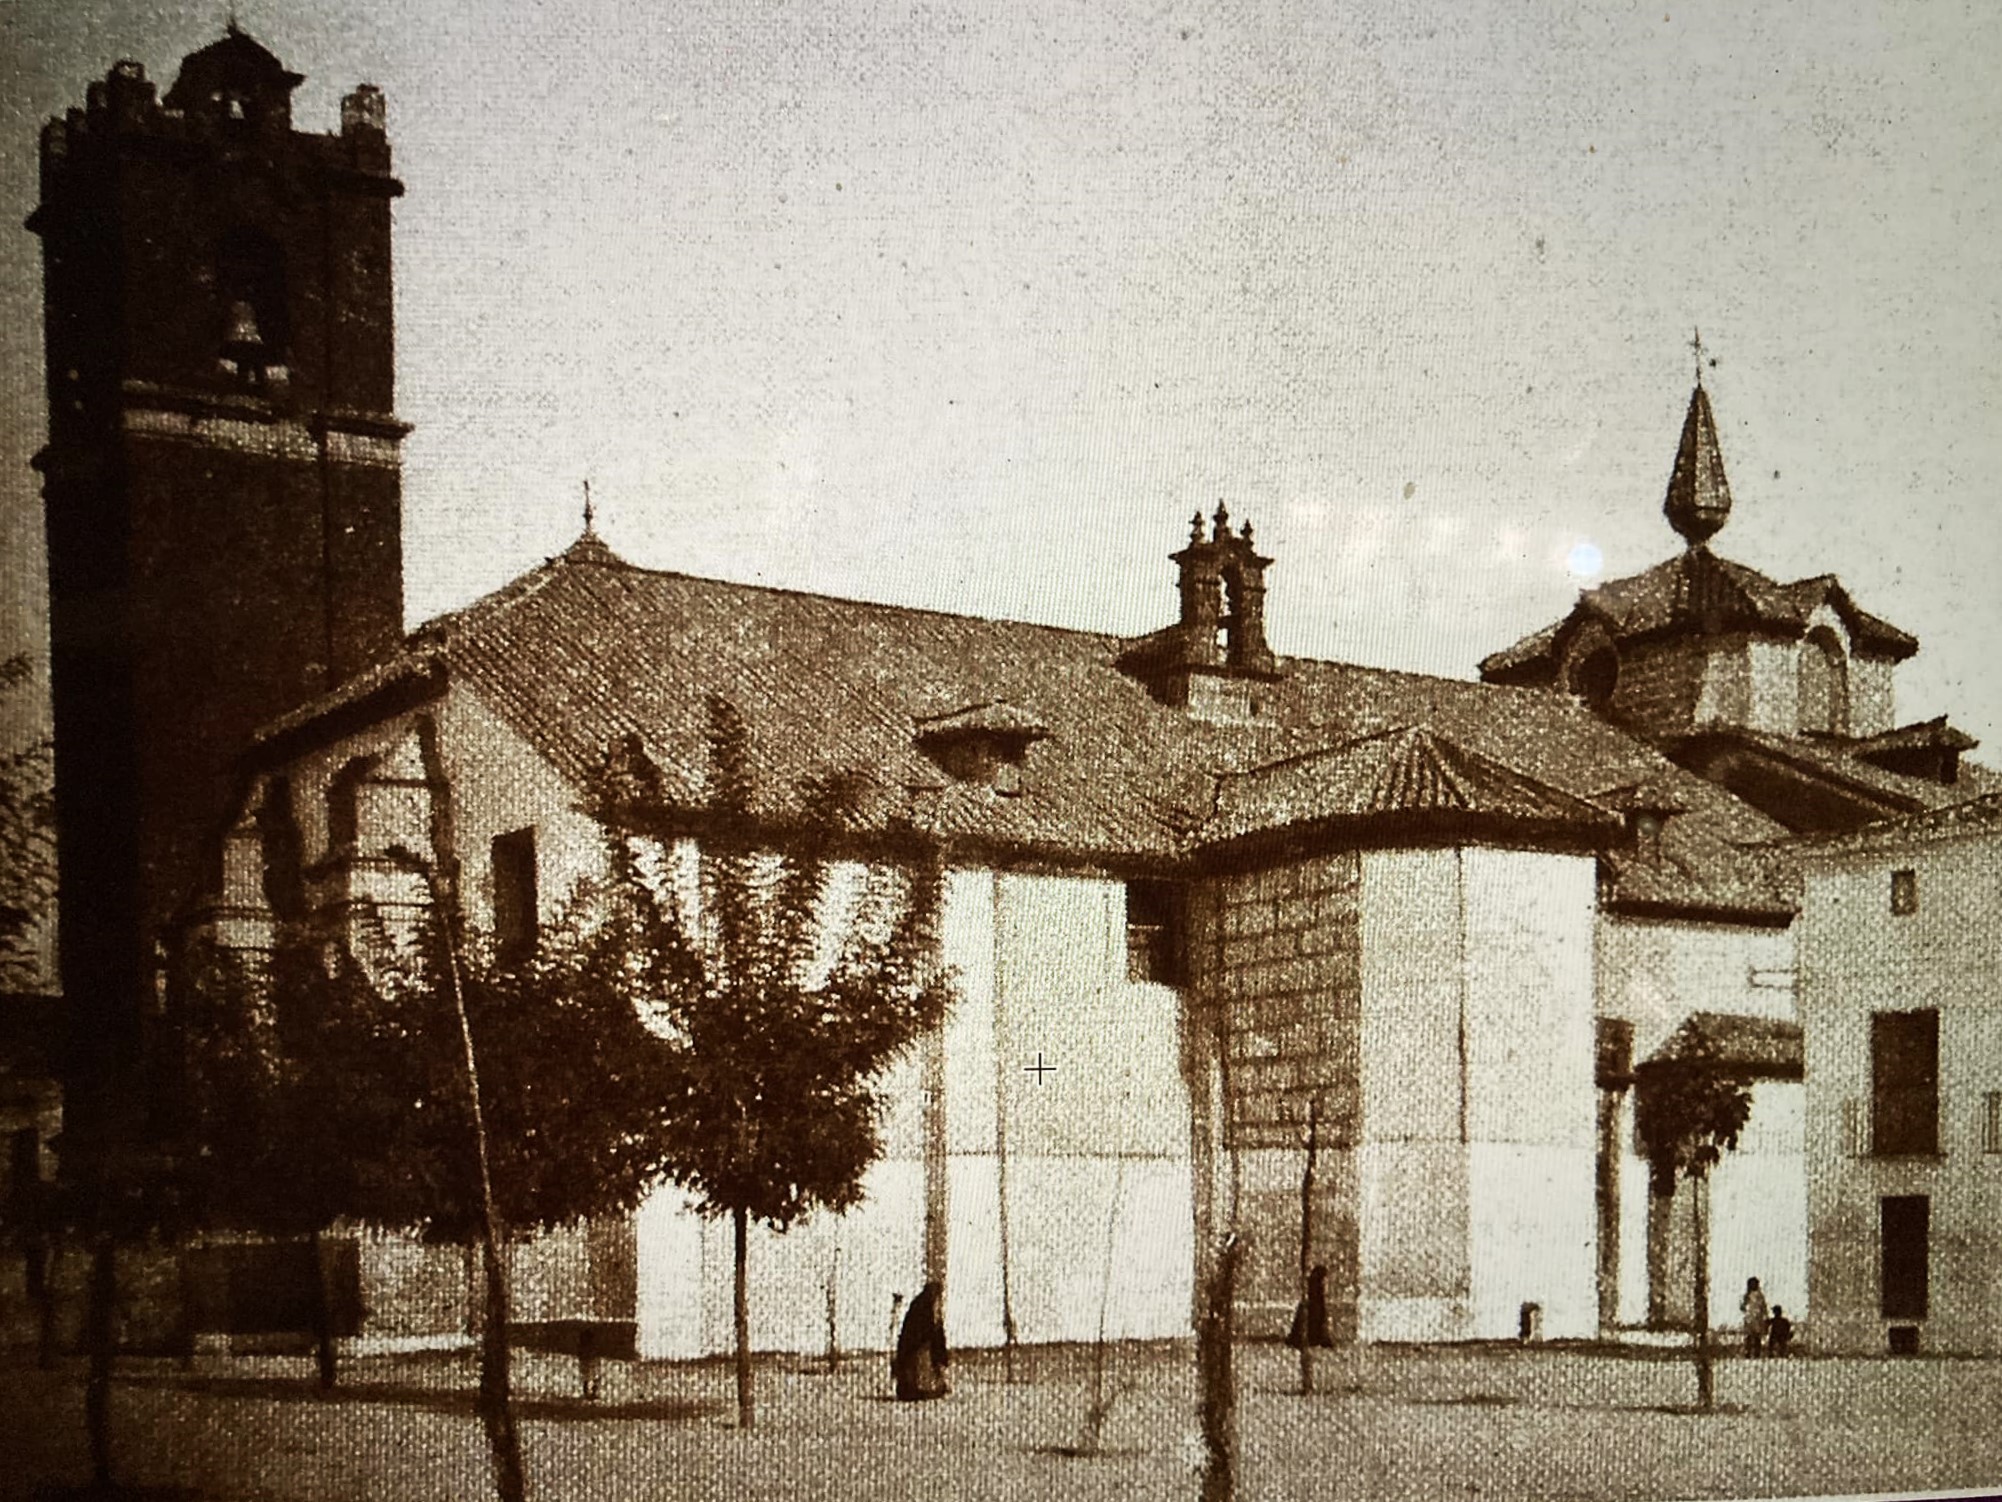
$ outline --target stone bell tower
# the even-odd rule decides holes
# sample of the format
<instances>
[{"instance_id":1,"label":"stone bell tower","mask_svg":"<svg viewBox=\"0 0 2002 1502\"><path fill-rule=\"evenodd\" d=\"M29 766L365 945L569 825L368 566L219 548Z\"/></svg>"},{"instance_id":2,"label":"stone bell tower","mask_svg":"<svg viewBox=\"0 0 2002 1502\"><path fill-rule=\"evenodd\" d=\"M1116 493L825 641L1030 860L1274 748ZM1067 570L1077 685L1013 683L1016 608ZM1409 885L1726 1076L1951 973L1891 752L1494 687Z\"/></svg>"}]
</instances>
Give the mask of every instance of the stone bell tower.
<instances>
[{"instance_id":1,"label":"stone bell tower","mask_svg":"<svg viewBox=\"0 0 2002 1502\"><path fill-rule=\"evenodd\" d=\"M119 62L40 137L41 200L27 226L43 240L49 442L37 457L46 505L59 835L61 972L73 1021L113 1080L130 1061L175 917L196 888L225 812L232 764L254 727L367 667L401 640L400 422L395 418L390 203L403 189L391 173L382 94L366 85L345 98L336 134L295 131L290 97L302 78L235 26L187 59L163 99L138 62Z\"/></svg>"}]
</instances>

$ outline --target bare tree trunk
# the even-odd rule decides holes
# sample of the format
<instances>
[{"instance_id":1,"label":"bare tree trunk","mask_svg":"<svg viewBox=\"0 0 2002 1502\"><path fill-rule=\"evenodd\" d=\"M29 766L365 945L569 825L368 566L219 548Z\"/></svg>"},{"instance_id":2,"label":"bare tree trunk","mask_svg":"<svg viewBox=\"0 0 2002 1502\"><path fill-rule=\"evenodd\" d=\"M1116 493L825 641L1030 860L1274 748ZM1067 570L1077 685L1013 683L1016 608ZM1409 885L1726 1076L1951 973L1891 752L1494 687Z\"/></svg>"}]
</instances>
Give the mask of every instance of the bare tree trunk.
<instances>
[{"instance_id":1,"label":"bare tree trunk","mask_svg":"<svg viewBox=\"0 0 2002 1502\"><path fill-rule=\"evenodd\" d=\"M499 1247L490 1218L482 1228L481 1249L484 1290L484 1306L481 1338L479 1410L494 1462L496 1492L502 1502L525 1502L526 1482L519 1435L511 1400L510 1352L508 1338L509 1296Z\"/></svg>"},{"instance_id":2,"label":"bare tree trunk","mask_svg":"<svg viewBox=\"0 0 2002 1502\"><path fill-rule=\"evenodd\" d=\"M1082 1448L1086 1454L1097 1454L1101 1448L1104 1425L1109 1415L1111 1401L1106 1394L1107 1322L1115 1268L1114 1247L1126 1164L1123 1154L1116 1162L1115 1179L1107 1225L1106 1242L1090 1387Z\"/></svg>"},{"instance_id":3,"label":"bare tree trunk","mask_svg":"<svg viewBox=\"0 0 2002 1502\"><path fill-rule=\"evenodd\" d=\"M461 1036L480 1191L479 1225L485 1293L480 1369L479 1408L493 1458L496 1492L501 1502L526 1502L526 1482L519 1434L511 1402L508 1292L500 1248L500 1232L491 1179L489 1150L475 1050L459 961L459 911L456 887L447 890L435 867L423 867L435 909L445 926L443 945L450 991Z\"/></svg>"},{"instance_id":4,"label":"bare tree trunk","mask_svg":"<svg viewBox=\"0 0 2002 1502\"><path fill-rule=\"evenodd\" d=\"M94 1487L108 1492L112 1485L112 1439L110 1419L110 1388L116 1352L115 1326L117 1291L116 1243L110 1233L100 1230L93 1237L87 1290L86 1327L89 1366L85 1394L85 1413Z\"/></svg>"},{"instance_id":5,"label":"bare tree trunk","mask_svg":"<svg viewBox=\"0 0 2002 1502\"><path fill-rule=\"evenodd\" d=\"M827 1369L830 1376L839 1371L840 1357L838 1326L838 1285L840 1273L840 1245L837 1239L832 1252L826 1290Z\"/></svg>"},{"instance_id":6,"label":"bare tree trunk","mask_svg":"<svg viewBox=\"0 0 2002 1502\"><path fill-rule=\"evenodd\" d=\"M1003 1004L1006 991L1005 948L1002 920L1002 876L998 870L992 874L993 1002L995 1077L995 1136L1000 1285L1003 1335L1004 1380L1012 1385L1016 1379L1017 1329L1013 1305L1008 1177L1007 1098L1007 1072Z\"/></svg>"},{"instance_id":7,"label":"bare tree trunk","mask_svg":"<svg viewBox=\"0 0 2002 1502\"><path fill-rule=\"evenodd\" d=\"M750 1337L747 1266L748 1262L748 1214L743 1206L733 1209L734 1271L733 1304L735 1335L735 1372L739 1427L747 1429L754 1426L754 1392Z\"/></svg>"},{"instance_id":8,"label":"bare tree trunk","mask_svg":"<svg viewBox=\"0 0 2002 1502\"><path fill-rule=\"evenodd\" d=\"M55 1366L58 1345L57 1310L55 1287L59 1249L38 1232L27 1251L27 1289L37 1311L37 1368L50 1371Z\"/></svg>"},{"instance_id":9,"label":"bare tree trunk","mask_svg":"<svg viewBox=\"0 0 2002 1502\"><path fill-rule=\"evenodd\" d=\"M1304 1300L1308 1294L1313 1263L1314 1216L1313 1209L1318 1150L1318 1100L1310 1103L1308 1130L1302 1175L1299 1262L1299 1283ZM1310 1304L1303 1304L1299 1347L1300 1389L1303 1396L1315 1392L1313 1338Z\"/></svg>"},{"instance_id":10,"label":"bare tree trunk","mask_svg":"<svg viewBox=\"0 0 2002 1502\"><path fill-rule=\"evenodd\" d=\"M1709 1312L1709 1183L1707 1174L1699 1169L1691 1178L1693 1235L1694 1293L1695 1303L1693 1321L1698 1389L1698 1407L1706 1412L1715 1408L1713 1359L1710 1347Z\"/></svg>"},{"instance_id":11,"label":"bare tree trunk","mask_svg":"<svg viewBox=\"0 0 2002 1502\"><path fill-rule=\"evenodd\" d=\"M1235 1292L1241 1245L1234 1232L1226 1238L1214 1260L1204 1296L1204 1307L1197 1345L1204 1454L1200 1490L1201 1502L1235 1502L1236 1415L1235 1390L1232 1363Z\"/></svg>"},{"instance_id":12,"label":"bare tree trunk","mask_svg":"<svg viewBox=\"0 0 2002 1502\"><path fill-rule=\"evenodd\" d=\"M338 1357L335 1345L331 1301L328 1287L322 1234L317 1230L309 1237L313 1280L311 1313L319 1389L324 1392L334 1390L338 1377Z\"/></svg>"}]
</instances>

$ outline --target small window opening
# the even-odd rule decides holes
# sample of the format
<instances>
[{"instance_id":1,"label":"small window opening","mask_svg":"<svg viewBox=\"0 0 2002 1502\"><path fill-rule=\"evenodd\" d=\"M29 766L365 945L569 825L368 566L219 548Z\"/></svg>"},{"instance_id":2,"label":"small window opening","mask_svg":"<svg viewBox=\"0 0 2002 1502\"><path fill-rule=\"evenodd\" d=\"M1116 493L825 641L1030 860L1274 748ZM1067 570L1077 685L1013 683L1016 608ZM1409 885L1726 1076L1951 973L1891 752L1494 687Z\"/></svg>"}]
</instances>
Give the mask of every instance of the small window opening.
<instances>
[{"instance_id":1,"label":"small window opening","mask_svg":"<svg viewBox=\"0 0 2002 1502\"><path fill-rule=\"evenodd\" d=\"M1614 647L1603 643L1592 650L1574 665L1570 673L1571 689L1592 706L1603 708L1612 702L1617 688L1619 675L1619 661Z\"/></svg>"},{"instance_id":2,"label":"small window opening","mask_svg":"<svg viewBox=\"0 0 2002 1502\"><path fill-rule=\"evenodd\" d=\"M328 781L326 794L327 839L331 851L350 851L358 844L360 817L360 791L375 769L377 762L375 757L360 757L349 761Z\"/></svg>"},{"instance_id":3,"label":"small window opening","mask_svg":"<svg viewBox=\"0 0 2002 1502\"><path fill-rule=\"evenodd\" d=\"M1183 982L1183 930L1184 902L1182 890L1175 882L1138 878L1126 884L1127 973L1129 981L1176 985Z\"/></svg>"},{"instance_id":4,"label":"small window opening","mask_svg":"<svg viewBox=\"0 0 2002 1502\"><path fill-rule=\"evenodd\" d=\"M496 836L492 842L491 855L494 889L494 926L496 957L504 965L517 965L533 955L538 937L538 888L535 830L531 827Z\"/></svg>"},{"instance_id":5,"label":"small window opening","mask_svg":"<svg viewBox=\"0 0 2002 1502\"><path fill-rule=\"evenodd\" d=\"M1918 890L1915 869L1898 869L1891 872L1890 899L1890 911L1895 915L1909 915L1918 911Z\"/></svg>"},{"instance_id":6,"label":"small window opening","mask_svg":"<svg viewBox=\"0 0 2002 1502\"><path fill-rule=\"evenodd\" d=\"M1985 1094L1983 1101L1983 1129L1982 1134L1983 1150L1984 1154L2002 1154L2002 1091L1992 1091Z\"/></svg>"},{"instance_id":7,"label":"small window opening","mask_svg":"<svg viewBox=\"0 0 2002 1502\"><path fill-rule=\"evenodd\" d=\"M1827 627L1817 627L1806 636L1799 649L1797 686L1799 727L1802 732L1831 735L1847 734L1849 717L1847 661L1840 640Z\"/></svg>"}]
</instances>

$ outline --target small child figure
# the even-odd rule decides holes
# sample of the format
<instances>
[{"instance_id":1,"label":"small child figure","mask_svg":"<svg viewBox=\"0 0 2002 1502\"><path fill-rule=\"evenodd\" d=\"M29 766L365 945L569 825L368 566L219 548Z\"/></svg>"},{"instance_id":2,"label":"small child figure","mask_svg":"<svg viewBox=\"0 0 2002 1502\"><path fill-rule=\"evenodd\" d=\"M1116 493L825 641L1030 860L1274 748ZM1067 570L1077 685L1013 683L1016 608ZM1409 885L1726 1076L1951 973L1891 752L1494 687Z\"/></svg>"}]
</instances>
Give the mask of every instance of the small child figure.
<instances>
[{"instance_id":1,"label":"small child figure","mask_svg":"<svg viewBox=\"0 0 2002 1502\"><path fill-rule=\"evenodd\" d=\"M1783 1307L1775 1305L1772 1309L1767 1335L1767 1353L1773 1356L1783 1357L1789 1354L1793 1323L1784 1314Z\"/></svg>"}]
</instances>

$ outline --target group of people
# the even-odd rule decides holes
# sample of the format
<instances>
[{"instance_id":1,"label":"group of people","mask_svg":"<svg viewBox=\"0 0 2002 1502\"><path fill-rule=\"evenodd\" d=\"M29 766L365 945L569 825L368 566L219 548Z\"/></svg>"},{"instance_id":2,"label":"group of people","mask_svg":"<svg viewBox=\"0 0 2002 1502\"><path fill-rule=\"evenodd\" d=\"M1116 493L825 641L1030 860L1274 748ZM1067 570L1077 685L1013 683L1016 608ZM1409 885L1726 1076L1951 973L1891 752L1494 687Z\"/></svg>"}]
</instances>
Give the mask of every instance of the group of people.
<instances>
[{"instance_id":1,"label":"group of people","mask_svg":"<svg viewBox=\"0 0 2002 1502\"><path fill-rule=\"evenodd\" d=\"M950 1391L946 1373L949 1359L943 1320L941 1283L930 1280L914 1298L898 1329L891 1365L895 1394L898 1401L920 1401L947 1396ZM1780 1305L1769 1306L1758 1277L1750 1277L1740 1303L1746 1355L1788 1355L1794 1326ZM1285 1343L1296 1348L1333 1346L1326 1296L1327 1267L1316 1265L1308 1276L1307 1296L1298 1306Z\"/></svg>"},{"instance_id":2,"label":"group of people","mask_svg":"<svg viewBox=\"0 0 2002 1502\"><path fill-rule=\"evenodd\" d=\"M1758 1277L1750 1277L1741 1300L1742 1324L1746 1356L1768 1355L1783 1356L1789 1354L1793 1325L1781 1306L1774 1304L1769 1308Z\"/></svg>"}]
</instances>

